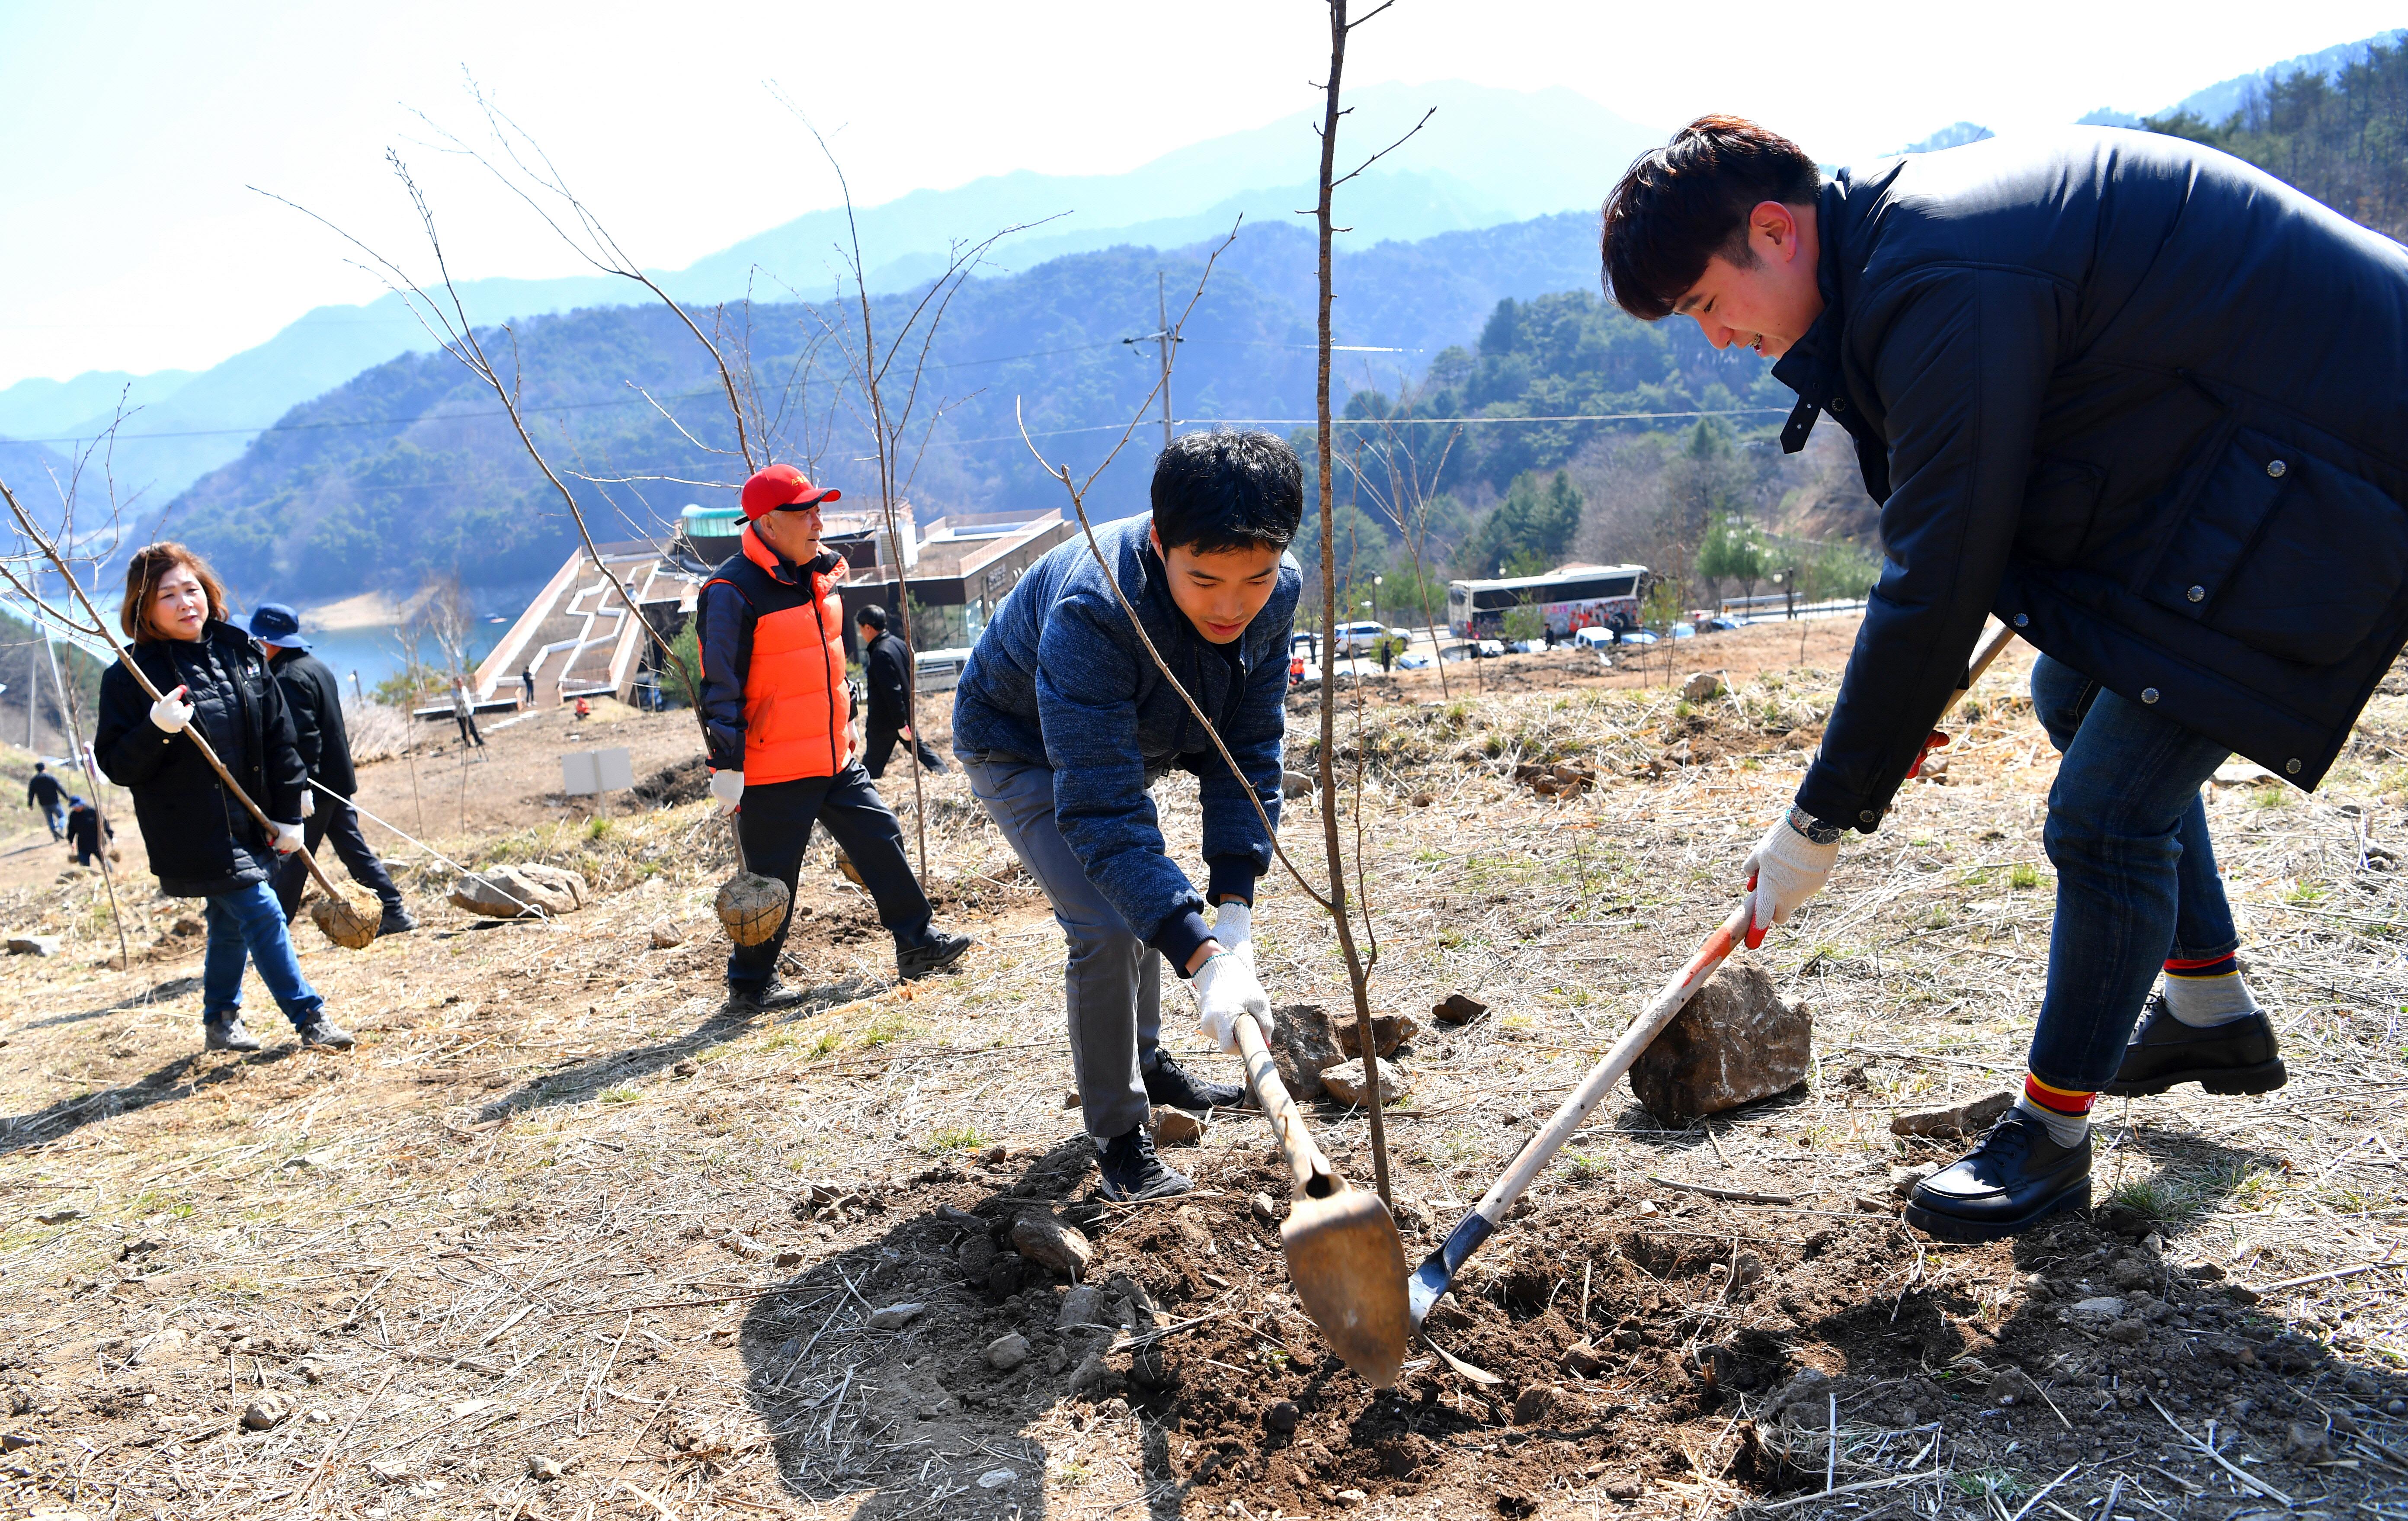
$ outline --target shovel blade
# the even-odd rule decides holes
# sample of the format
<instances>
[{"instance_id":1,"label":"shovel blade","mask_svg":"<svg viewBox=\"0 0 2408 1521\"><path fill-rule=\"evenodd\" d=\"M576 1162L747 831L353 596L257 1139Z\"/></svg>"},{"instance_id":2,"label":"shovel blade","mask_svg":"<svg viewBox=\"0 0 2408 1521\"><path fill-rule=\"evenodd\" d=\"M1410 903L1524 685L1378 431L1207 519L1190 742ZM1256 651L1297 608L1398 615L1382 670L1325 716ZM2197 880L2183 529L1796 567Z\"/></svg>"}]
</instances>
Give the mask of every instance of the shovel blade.
<instances>
[{"instance_id":1,"label":"shovel blade","mask_svg":"<svg viewBox=\"0 0 2408 1521\"><path fill-rule=\"evenodd\" d=\"M1283 1253L1302 1306L1336 1354L1372 1388L1386 1389L1397 1384L1410 1340L1405 1257L1393 1218L1377 1195L1340 1184L1327 1197L1297 1197L1282 1227Z\"/></svg>"}]
</instances>

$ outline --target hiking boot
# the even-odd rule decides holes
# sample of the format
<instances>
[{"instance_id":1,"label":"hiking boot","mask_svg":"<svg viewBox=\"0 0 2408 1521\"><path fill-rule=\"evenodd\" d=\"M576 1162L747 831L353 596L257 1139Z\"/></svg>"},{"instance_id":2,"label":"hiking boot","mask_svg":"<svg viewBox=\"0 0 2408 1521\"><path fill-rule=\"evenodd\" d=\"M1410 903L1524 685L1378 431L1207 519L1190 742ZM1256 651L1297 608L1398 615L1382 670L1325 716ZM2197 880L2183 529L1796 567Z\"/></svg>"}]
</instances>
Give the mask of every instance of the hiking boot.
<instances>
[{"instance_id":1,"label":"hiking boot","mask_svg":"<svg viewBox=\"0 0 2408 1521\"><path fill-rule=\"evenodd\" d=\"M1151 1104L1200 1112L1209 1109L1246 1107L1247 1090L1241 1085L1205 1082L1185 1071L1169 1053L1158 1047L1148 1053L1140 1068L1144 1088Z\"/></svg>"},{"instance_id":2,"label":"hiking boot","mask_svg":"<svg viewBox=\"0 0 2408 1521\"><path fill-rule=\"evenodd\" d=\"M325 1018L321 1014L296 1028L302 1045L306 1048L349 1051L355 1043L353 1036Z\"/></svg>"},{"instance_id":3,"label":"hiking boot","mask_svg":"<svg viewBox=\"0 0 2408 1521\"><path fill-rule=\"evenodd\" d=\"M419 927L419 923L401 903L385 905L377 933L380 937L411 932Z\"/></svg>"},{"instance_id":4,"label":"hiking boot","mask_svg":"<svg viewBox=\"0 0 2408 1521\"><path fill-rule=\"evenodd\" d=\"M2013 1235L2059 1210L2087 1208L2090 1197L2089 1178L2092 1149L2088 1135L2073 1148L2057 1145L2039 1120L2020 1110L2010 1109L1966 1157L1916 1184L1903 1216L1907 1224L1941 1241L1973 1244Z\"/></svg>"},{"instance_id":5,"label":"hiking boot","mask_svg":"<svg viewBox=\"0 0 2408 1521\"><path fill-rule=\"evenodd\" d=\"M2175 1017L2161 996L2155 996L2128 1045L2116 1075L2101 1091L2118 1097L2158 1095L2182 1083L2198 1082L2206 1093L2224 1095L2258 1094L2280 1088L2286 1083L2286 1069L2278 1055L2275 1032L2263 1011L2213 1026L2188 1026Z\"/></svg>"},{"instance_id":6,"label":"hiking boot","mask_svg":"<svg viewBox=\"0 0 2408 1521\"><path fill-rule=\"evenodd\" d=\"M1194 1187L1191 1178L1166 1166L1155 1154L1150 1135L1141 1124L1127 1134L1098 1143L1099 1191L1111 1201L1127 1203L1184 1194Z\"/></svg>"},{"instance_id":7,"label":"hiking boot","mask_svg":"<svg viewBox=\"0 0 2408 1521\"><path fill-rule=\"evenodd\" d=\"M257 1052L264 1049L264 1043L246 1028L238 1013L221 1019L205 1020L205 1050L213 1051Z\"/></svg>"},{"instance_id":8,"label":"hiking boot","mask_svg":"<svg viewBox=\"0 0 2408 1521\"><path fill-rule=\"evenodd\" d=\"M896 959L900 980L909 983L947 969L976 943L969 936L939 932L927 944L912 947L897 947Z\"/></svg>"},{"instance_id":9,"label":"hiking boot","mask_svg":"<svg viewBox=\"0 0 2408 1521\"><path fill-rule=\"evenodd\" d=\"M728 1001L735 1006L754 1011L769 1011L790 1007L804 1001L808 996L805 991L785 983L774 973L762 983L751 984L729 983Z\"/></svg>"}]
</instances>

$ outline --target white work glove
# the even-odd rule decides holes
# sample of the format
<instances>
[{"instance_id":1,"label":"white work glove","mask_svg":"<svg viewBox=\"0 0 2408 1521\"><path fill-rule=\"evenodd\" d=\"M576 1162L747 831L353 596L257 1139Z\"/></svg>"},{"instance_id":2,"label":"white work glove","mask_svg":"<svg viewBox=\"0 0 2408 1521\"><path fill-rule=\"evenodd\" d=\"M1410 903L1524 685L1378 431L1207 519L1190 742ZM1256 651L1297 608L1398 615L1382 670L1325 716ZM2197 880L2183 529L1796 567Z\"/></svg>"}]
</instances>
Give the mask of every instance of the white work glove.
<instances>
[{"instance_id":1,"label":"white work glove","mask_svg":"<svg viewBox=\"0 0 2408 1521\"><path fill-rule=\"evenodd\" d=\"M1267 1040L1273 1026L1268 997L1254 970L1250 952L1244 954L1225 950L1210 957L1192 979L1199 1003L1199 1028L1226 1054L1237 1054L1240 1049L1235 1033L1235 1022L1240 1014L1252 1014Z\"/></svg>"},{"instance_id":2,"label":"white work glove","mask_svg":"<svg viewBox=\"0 0 2408 1521\"><path fill-rule=\"evenodd\" d=\"M718 803L721 815L731 814L737 811L745 786L744 776L740 770L713 770L710 779L710 793Z\"/></svg>"},{"instance_id":3,"label":"white work glove","mask_svg":"<svg viewBox=\"0 0 2408 1521\"><path fill-rule=\"evenodd\" d=\"M1254 964L1254 950L1251 940L1251 906L1242 901L1226 899L1218 908L1211 934L1225 951L1242 957L1251 968ZM1265 1035L1269 1033L1268 1021L1265 1019Z\"/></svg>"},{"instance_id":4,"label":"white work glove","mask_svg":"<svg viewBox=\"0 0 2408 1521\"><path fill-rule=\"evenodd\" d=\"M301 811L304 821L314 815L314 789L305 782L301 799Z\"/></svg>"},{"instance_id":5,"label":"white work glove","mask_svg":"<svg viewBox=\"0 0 2408 1521\"><path fill-rule=\"evenodd\" d=\"M194 706L187 698L188 687L180 685L155 701L150 707L150 717L154 725L170 735L184 731L195 711Z\"/></svg>"},{"instance_id":6,"label":"white work glove","mask_svg":"<svg viewBox=\"0 0 2408 1521\"><path fill-rule=\"evenodd\" d=\"M1742 864L1748 879L1749 926L1744 941L1750 949L1759 946L1767 929L1788 920L1807 899L1822 889L1838 853L1838 841L1826 845L1815 844L1794 827L1785 814L1777 820Z\"/></svg>"},{"instance_id":7,"label":"white work glove","mask_svg":"<svg viewBox=\"0 0 2408 1521\"><path fill-rule=\"evenodd\" d=\"M273 822L273 848L278 854L289 854L302 850L304 842L302 825L295 823Z\"/></svg>"}]
</instances>

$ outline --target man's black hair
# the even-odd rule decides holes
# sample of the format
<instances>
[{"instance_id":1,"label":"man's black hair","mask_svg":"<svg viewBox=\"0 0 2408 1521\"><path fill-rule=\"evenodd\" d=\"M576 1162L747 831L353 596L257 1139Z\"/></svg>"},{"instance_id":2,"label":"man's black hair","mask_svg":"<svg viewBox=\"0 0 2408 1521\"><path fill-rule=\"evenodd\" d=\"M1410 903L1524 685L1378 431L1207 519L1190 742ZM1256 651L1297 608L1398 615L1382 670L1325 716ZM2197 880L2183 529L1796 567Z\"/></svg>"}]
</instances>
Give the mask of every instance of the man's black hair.
<instances>
[{"instance_id":1,"label":"man's black hair","mask_svg":"<svg viewBox=\"0 0 2408 1521\"><path fill-rule=\"evenodd\" d=\"M867 625L876 633L883 633L887 627L887 615L884 609L875 604L867 604L856 612L856 622Z\"/></svg>"},{"instance_id":2,"label":"man's black hair","mask_svg":"<svg viewBox=\"0 0 2408 1521\"><path fill-rule=\"evenodd\" d=\"M1158 457L1151 486L1154 523L1165 549L1182 548L1200 554L1266 547L1284 551L1297 533L1303 504L1303 467L1297 454L1283 439L1268 432L1216 430L1178 436Z\"/></svg>"},{"instance_id":3,"label":"man's black hair","mask_svg":"<svg viewBox=\"0 0 2408 1521\"><path fill-rule=\"evenodd\" d=\"M1743 269L1757 262L1748 238L1748 218L1756 206L1770 200L1793 207L1813 205L1819 194L1820 174L1814 161L1792 141L1742 118L1713 114L1692 121L1664 146L1641 154L1605 202L1602 216L1601 253L1605 289L1625 310L1645 322L1662 319L1700 278L1714 254Z\"/></svg>"},{"instance_id":4,"label":"man's black hair","mask_svg":"<svg viewBox=\"0 0 2408 1521\"><path fill-rule=\"evenodd\" d=\"M43 771L46 768L46 763L37 760L34 765L35 771Z\"/></svg>"}]
</instances>

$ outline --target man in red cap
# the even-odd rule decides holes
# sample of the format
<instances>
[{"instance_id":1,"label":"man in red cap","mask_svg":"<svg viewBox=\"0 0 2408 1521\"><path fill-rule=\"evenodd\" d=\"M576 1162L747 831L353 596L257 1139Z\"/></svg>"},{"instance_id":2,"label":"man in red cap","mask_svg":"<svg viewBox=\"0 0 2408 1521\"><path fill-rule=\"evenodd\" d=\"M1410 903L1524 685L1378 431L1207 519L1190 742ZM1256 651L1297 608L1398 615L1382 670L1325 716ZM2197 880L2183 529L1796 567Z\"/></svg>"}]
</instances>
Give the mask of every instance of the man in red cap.
<instances>
[{"instance_id":1,"label":"man in red cap","mask_svg":"<svg viewBox=\"0 0 2408 1521\"><path fill-rule=\"evenodd\" d=\"M699 595L701 699L709 739L711 791L723 812L734 812L749 869L783 882L792 895L813 821L823 824L853 861L896 942L899 975L908 982L950 966L972 944L968 937L934 931L931 906L909 867L899 825L852 752L838 582L845 570L841 556L822 549L822 504L840 498L838 490L817 487L791 465L772 465L751 477L741 493L747 524L739 552L722 565ZM804 993L781 985L775 971L791 916L767 942L734 949L726 973L733 1000L765 1010L798 1002Z\"/></svg>"}]
</instances>

